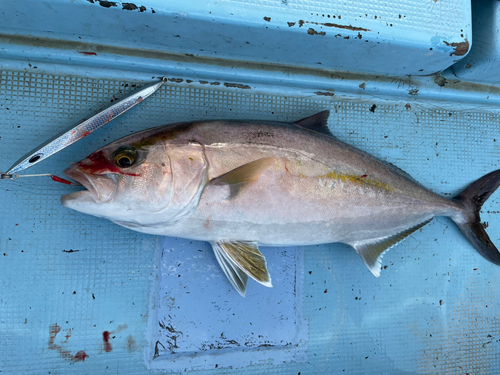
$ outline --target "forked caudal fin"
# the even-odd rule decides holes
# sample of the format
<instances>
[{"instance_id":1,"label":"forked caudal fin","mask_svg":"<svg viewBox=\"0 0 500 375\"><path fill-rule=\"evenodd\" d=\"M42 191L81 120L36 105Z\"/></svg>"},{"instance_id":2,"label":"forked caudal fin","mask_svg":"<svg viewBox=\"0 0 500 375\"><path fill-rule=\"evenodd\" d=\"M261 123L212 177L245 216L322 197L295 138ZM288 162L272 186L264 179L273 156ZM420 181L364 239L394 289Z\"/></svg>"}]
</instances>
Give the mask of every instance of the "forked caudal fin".
<instances>
[{"instance_id":1,"label":"forked caudal fin","mask_svg":"<svg viewBox=\"0 0 500 375\"><path fill-rule=\"evenodd\" d=\"M500 266L500 253L490 239L481 222L479 214L481 208L484 203L490 196L500 185L500 170L496 170L484 176L473 183L460 194L452 199L463 205L467 212L467 220L464 222L456 222L461 231L479 253L486 259L495 264Z\"/></svg>"}]
</instances>

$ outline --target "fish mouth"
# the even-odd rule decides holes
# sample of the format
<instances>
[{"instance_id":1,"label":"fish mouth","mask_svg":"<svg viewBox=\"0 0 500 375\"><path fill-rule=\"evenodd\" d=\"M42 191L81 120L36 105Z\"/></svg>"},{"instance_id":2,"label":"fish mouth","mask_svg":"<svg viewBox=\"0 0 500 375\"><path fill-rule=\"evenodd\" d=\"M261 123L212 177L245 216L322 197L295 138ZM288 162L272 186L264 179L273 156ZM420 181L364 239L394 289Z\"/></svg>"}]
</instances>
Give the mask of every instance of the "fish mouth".
<instances>
[{"instance_id":1,"label":"fish mouth","mask_svg":"<svg viewBox=\"0 0 500 375\"><path fill-rule=\"evenodd\" d=\"M90 175L80 171L77 167L72 167L67 169L63 172L66 176L81 184L86 190L73 193L63 196L67 199L89 196L97 203L104 203L110 200L116 188L116 182L113 175Z\"/></svg>"}]
</instances>

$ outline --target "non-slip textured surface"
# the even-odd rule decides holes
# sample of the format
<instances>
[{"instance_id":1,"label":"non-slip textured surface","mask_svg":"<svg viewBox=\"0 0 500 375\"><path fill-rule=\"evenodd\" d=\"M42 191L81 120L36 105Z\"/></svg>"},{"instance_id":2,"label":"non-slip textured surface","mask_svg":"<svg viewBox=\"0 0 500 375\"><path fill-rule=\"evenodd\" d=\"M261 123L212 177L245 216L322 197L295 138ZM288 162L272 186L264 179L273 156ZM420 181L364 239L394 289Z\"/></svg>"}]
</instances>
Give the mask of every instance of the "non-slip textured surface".
<instances>
[{"instance_id":1,"label":"non-slip textured surface","mask_svg":"<svg viewBox=\"0 0 500 375\"><path fill-rule=\"evenodd\" d=\"M443 0L445 1L423 0L404 1L396 0L375 2L368 0L363 0L354 2L333 0L305 1L281 0L221 0L224 2L237 4L244 7L278 11L283 14L297 14L310 19L324 20L322 22L349 24L355 26L371 24L375 28L382 25L392 27L401 26L422 32L427 32L447 34L451 31L460 31L464 24L468 23L467 12L463 11L469 7L468 1Z\"/></svg>"},{"instance_id":2,"label":"non-slip textured surface","mask_svg":"<svg viewBox=\"0 0 500 375\"><path fill-rule=\"evenodd\" d=\"M2 54L10 59L32 60L100 68L118 66L122 69L142 72L178 61L198 62L201 57L209 69L211 64L244 64L248 63L271 64L346 72L396 76L415 75L427 76L446 69L464 57L471 45L471 3L467 0L392 0L388 1L302 0L195 0L180 2L167 2L163 0L145 0L141 3L79 0L22 0L1 9L0 42ZM199 67L194 74L206 70Z\"/></svg>"},{"instance_id":3,"label":"non-slip textured surface","mask_svg":"<svg viewBox=\"0 0 500 375\"><path fill-rule=\"evenodd\" d=\"M282 364L269 355L266 360L243 368L225 368L222 362L196 374L320 374L331 373L374 374L498 373L500 352L499 300L500 268L485 261L472 248L449 219L438 218L384 255L382 275L376 280L351 248L338 244L304 247L303 308L309 331L305 361ZM3 374L116 374L147 374L143 350L148 346L149 292L155 288L157 238L122 229L112 223L65 209L59 202L60 195L78 189L53 182L46 177L0 181L0 368ZM400 167L426 186L452 197L477 178L498 167L500 137L498 131L499 116L495 114L453 110L423 104L365 100L353 101L309 96L269 95L262 91L221 88L207 85L170 82L140 105L73 146L25 172L61 174L69 163L79 160L113 139L149 127L183 120L224 118L237 119L295 120L330 108L329 126L337 137ZM94 113L113 100L133 90L134 83L37 73L35 69L28 72L2 71L0 78L0 171L9 167L18 157L61 130ZM500 192L496 192L480 213L495 244L500 246ZM251 295L233 302L239 310L252 303ZM187 291L200 289L200 285L187 279L182 281ZM204 309L203 300L181 308ZM206 299L215 304L220 293L214 293ZM283 267L277 258L271 267ZM274 311L262 311L262 320Z\"/></svg>"},{"instance_id":4,"label":"non-slip textured surface","mask_svg":"<svg viewBox=\"0 0 500 375\"><path fill-rule=\"evenodd\" d=\"M154 296L154 308L150 309L151 337L152 348L147 355L153 368L162 368L180 372L186 369L211 369L216 366L240 368L255 363L265 363L271 360L276 363L307 362L308 325L303 310L304 249L295 247L266 248L264 254L272 280L273 288L267 288L249 279L245 300L234 290L221 270L209 243L168 237L162 237L160 244L160 257L158 275L158 289Z\"/></svg>"}]
</instances>

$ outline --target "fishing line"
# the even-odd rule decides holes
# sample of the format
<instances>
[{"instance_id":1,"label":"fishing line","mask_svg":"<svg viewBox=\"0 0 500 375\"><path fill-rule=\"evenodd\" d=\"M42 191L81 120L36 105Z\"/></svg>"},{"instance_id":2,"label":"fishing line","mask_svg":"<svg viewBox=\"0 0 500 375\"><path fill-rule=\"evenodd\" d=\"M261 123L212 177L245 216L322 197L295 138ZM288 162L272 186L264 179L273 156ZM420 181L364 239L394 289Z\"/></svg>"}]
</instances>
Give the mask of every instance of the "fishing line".
<instances>
[{"instance_id":1,"label":"fishing line","mask_svg":"<svg viewBox=\"0 0 500 375\"><path fill-rule=\"evenodd\" d=\"M2 180L0 179L0 190L16 194L35 194L38 196L42 195L59 196L62 192L67 190L59 184L53 183L48 183L48 181L42 178L25 179L18 175L16 179L7 177ZM69 187L67 191L68 192L75 189L70 185L64 184ZM49 175L40 177L51 177ZM1 178L1 172L0 177Z\"/></svg>"},{"instance_id":2,"label":"fishing line","mask_svg":"<svg viewBox=\"0 0 500 375\"><path fill-rule=\"evenodd\" d=\"M8 174L0 172L0 179L8 179L14 181L18 179L19 178L30 177L34 177L49 176L53 181L66 184L68 185L81 186L81 184L79 183L69 181L52 174L39 174L23 175L19 175L15 173L13 174Z\"/></svg>"}]
</instances>

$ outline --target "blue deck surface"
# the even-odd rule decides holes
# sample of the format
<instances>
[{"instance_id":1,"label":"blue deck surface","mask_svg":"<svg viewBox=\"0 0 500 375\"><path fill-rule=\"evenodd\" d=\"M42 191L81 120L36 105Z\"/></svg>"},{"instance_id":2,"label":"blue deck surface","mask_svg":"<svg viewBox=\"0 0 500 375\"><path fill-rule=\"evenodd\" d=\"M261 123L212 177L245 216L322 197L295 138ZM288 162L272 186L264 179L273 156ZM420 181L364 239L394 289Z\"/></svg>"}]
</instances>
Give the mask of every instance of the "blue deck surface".
<instances>
[{"instance_id":1,"label":"blue deck surface","mask_svg":"<svg viewBox=\"0 0 500 375\"><path fill-rule=\"evenodd\" d=\"M354 251L345 245L331 244L304 248L303 276L296 281L304 286L300 303L307 324L306 355L275 362L273 354L248 354L254 364L240 368L229 360L209 364L219 373L343 373L495 373L499 371L498 321L500 269L479 257L448 218L438 218L387 253L380 279L372 276ZM149 291L159 287L154 276L169 260L156 258L161 248L155 237L132 232L100 219L73 212L59 205L59 196L75 189L43 177L14 181L1 181L1 295L0 328L1 368L3 373L92 374L99 373L146 374L144 351L157 327L148 327L151 311ZM440 194L454 195L477 177L498 168L498 115L492 113L431 108L417 103L337 100L285 96L232 89L212 89L199 85L168 83L154 96L93 135L31 169L29 173L48 172L59 174L71 162L76 161L113 139L147 127L184 120L221 118L294 120L324 109L331 109L330 129L341 139L403 168L419 181ZM95 112L115 95L130 91L134 83L27 72L2 71L0 100L2 165L9 166L22 154L61 129ZM281 291L250 284L250 294L244 299L230 290L217 266L211 271L222 284L200 285L199 280L182 277L183 289L194 292L202 289L206 299L193 301L187 306L174 302L175 308L205 310L204 303L223 303L240 311L262 299L272 302ZM496 245L500 245L499 197L497 191L486 204L481 214ZM183 245L187 241L170 239L180 244L170 248L186 261L200 249ZM254 318L262 322L280 312L279 307L269 306ZM273 255L271 269L278 275L288 262ZM82 350L90 357L78 362L75 355ZM215 264L213 256L207 252L205 267ZM178 281L171 284L172 295L179 293ZM104 331L110 332L109 348L103 340ZM162 298L168 298L168 287L164 284ZM222 293L233 300L218 301ZM224 334L229 338L232 333L230 324ZM202 320L198 324L222 323ZM193 362L194 369L205 365ZM56 325L61 329L55 339ZM264 248L263 253L276 250Z\"/></svg>"},{"instance_id":2,"label":"blue deck surface","mask_svg":"<svg viewBox=\"0 0 500 375\"><path fill-rule=\"evenodd\" d=\"M54 182L47 177L0 180L0 374L144 374L157 373L232 374L500 374L500 269L479 256L449 218L438 217L385 254L380 279L373 276L353 249L343 244L261 249L268 261L274 287L269 289L250 281L244 300L231 288L207 243L177 238L144 235L60 206L60 196L80 188ZM457 80L453 70L425 77L404 76L411 65L412 74L429 74L461 60L471 39L469 2L426 1L344 2L241 0L193 3L175 11L159 0L145 0L146 12L130 3L76 0L24 1L1 10L4 21L0 27L0 171L5 171L27 151L138 88L166 75L169 79L157 93L90 136L26 171L27 174L50 173L60 176L65 168L115 139L154 126L189 120L228 119L294 121L327 109L332 112L327 125L337 138L400 167L429 189L451 198L484 174L500 168L500 87ZM500 190L485 203L480 214L495 245L500 248ZM458 74L483 79L489 66L481 53L462 60ZM480 61L477 72L464 65L464 61ZM496 45L480 32L482 45ZM286 53L273 46L278 42L288 44ZM360 38L355 27L367 29ZM334 36L340 26L342 38ZM497 11L490 20L497 24ZM309 22L302 29L299 19Z\"/></svg>"}]
</instances>

